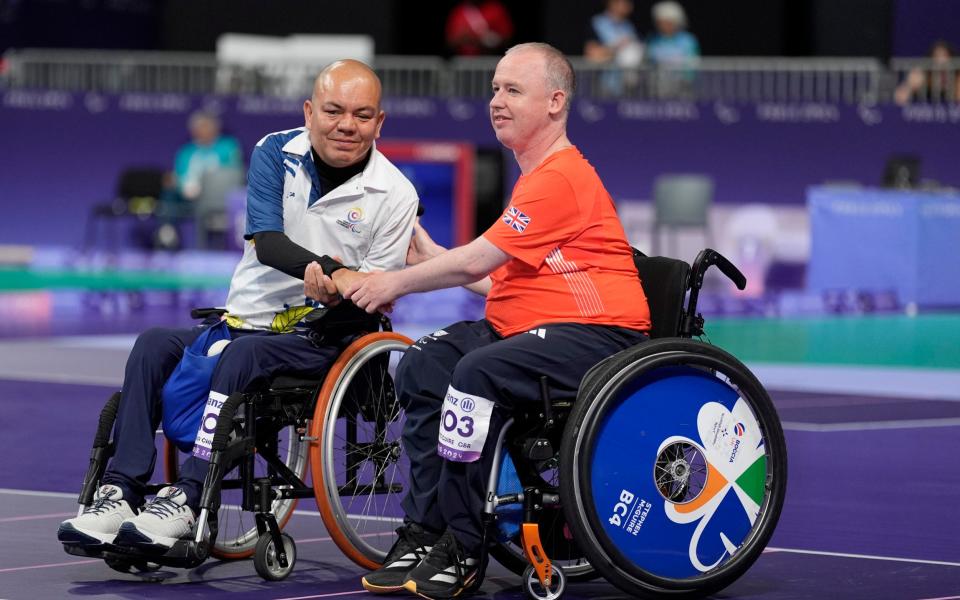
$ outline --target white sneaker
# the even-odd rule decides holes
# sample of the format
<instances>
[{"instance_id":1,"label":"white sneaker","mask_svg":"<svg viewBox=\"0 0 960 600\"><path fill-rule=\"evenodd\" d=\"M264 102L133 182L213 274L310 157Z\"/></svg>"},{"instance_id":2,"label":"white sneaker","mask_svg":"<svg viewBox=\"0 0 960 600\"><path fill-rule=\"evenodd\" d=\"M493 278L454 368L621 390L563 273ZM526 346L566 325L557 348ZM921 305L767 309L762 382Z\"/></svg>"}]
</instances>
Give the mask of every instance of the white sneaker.
<instances>
[{"instance_id":1,"label":"white sneaker","mask_svg":"<svg viewBox=\"0 0 960 600\"><path fill-rule=\"evenodd\" d=\"M79 516L62 522L59 527L57 537L64 544L88 547L111 543L117 534L122 523L126 520L136 515L128 503L122 496L122 490L114 485L107 484L101 486L95 493L94 501L90 506L85 508Z\"/></svg>"},{"instance_id":2,"label":"white sneaker","mask_svg":"<svg viewBox=\"0 0 960 600\"><path fill-rule=\"evenodd\" d=\"M121 524L114 543L118 545L132 546L151 553L168 551L175 543L189 534L196 520L195 514L186 504L186 494L180 487L169 486L162 489L153 500L143 508L139 515L127 519Z\"/></svg>"}]
</instances>

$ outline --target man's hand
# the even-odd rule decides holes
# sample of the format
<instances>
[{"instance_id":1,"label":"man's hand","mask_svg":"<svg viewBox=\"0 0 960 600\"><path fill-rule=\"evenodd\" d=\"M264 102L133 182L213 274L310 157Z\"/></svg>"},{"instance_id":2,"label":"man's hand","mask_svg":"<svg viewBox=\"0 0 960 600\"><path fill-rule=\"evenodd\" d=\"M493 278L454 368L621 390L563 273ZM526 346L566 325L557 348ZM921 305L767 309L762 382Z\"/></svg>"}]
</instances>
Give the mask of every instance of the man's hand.
<instances>
[{"instance_id":1,"label":"man's hand","mask_svg":"<svg viewBox=\"0 0 960 600\"><path fill-rule=\"evenodd\" d=\"M378 311L387 312L391 311L395 300L403 294L400 282L400 273L394 272L377 272L368 274L365 278L352 283L348 289L343 293L344 297L350 299L355 305L369 313Z\"/></svg>"},{"instance_id":2,"label":"man's hand","mask_svg":"<svg viewBox=\"0 0 960 600\"><path fill-rule=\"evenodd\" d=\"M420 224L420 219L418 218L414 226L414 234L411 239L406 258L406 264L410 266L418 264L442 253L447 250L435 242L424 228Z\"/></svg>"},{"instance_id":3,"label":"man's hand","mask_svg":"<svg viewBox=\"0 0 960 600\"><path fill-rule=\"evenodd\" d=\"M321 267L317 262L312 262L305 268L304 279L304 295L309 298L316 300L327 306L334 306L339 303L341 299L336 285L330 277L324 274ZM347 269L339 269L334 275Z\"/></svg>"},{"instance_id":4,"label":"man's hand","mask_svg":"<svg viewBox=\"0 0 960 600\"><path fill-rule=\"evenodd\" d=\"M346 298L346 291L355 283L362 282L365 278L369 277L370 273L364 273L355 271L348 269L337 269L332 275L332 281L339 293Z\"/></svg>"}]
</instances>

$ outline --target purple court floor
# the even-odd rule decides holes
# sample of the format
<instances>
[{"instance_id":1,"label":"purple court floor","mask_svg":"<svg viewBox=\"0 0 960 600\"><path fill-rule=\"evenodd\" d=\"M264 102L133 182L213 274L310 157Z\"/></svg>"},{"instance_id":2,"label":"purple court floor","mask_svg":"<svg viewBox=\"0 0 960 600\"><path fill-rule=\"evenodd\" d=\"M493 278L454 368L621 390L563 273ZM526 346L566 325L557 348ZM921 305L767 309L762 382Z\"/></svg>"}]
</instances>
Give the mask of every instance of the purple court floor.
<instances>
[{"instance_id":1,"label":"purple court floor","mask_svg":"<svg viewBox=\"0 0 960 600\"><path fill-rule=\"evenodd\" d=\"M847 599L960 600L960 470L955 459L960 453L960 401L771 391L786 427L789 456L789 480L786 506L769 549L743 578L714 597L728 599ZM108 598L334 598L366 595L358 583L363 571L345 559L329 540L312 502L302 502L288 529L298 543L298 561L292 576L280 583L266 583L256 575L251 561L223 562L212 560L191 571L161 570L162 583L150 583L110 570L102 562L65 555L54 535L59 521L76 513L76 495L82 478L99 409L115 386L69 380L45 381L29 377L0 379L0 440L5 451L0 470L0 599L85 597ZM492 567L479 598L524 598L518 577L497 566ZM599 581L568 586L567 598L613 599L625 596L610 584ZM94 372L98 361L115 361L115 355L92 355L83 372Z\"/></svg>"}]
</instances>

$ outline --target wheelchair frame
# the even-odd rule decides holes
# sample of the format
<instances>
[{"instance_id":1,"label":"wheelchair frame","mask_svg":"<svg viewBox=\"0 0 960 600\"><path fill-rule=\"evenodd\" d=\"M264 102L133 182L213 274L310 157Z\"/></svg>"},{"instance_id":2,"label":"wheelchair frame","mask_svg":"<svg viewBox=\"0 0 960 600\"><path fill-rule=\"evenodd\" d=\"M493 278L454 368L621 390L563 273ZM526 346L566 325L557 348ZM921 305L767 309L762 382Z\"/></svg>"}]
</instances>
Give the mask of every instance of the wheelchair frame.
<instances>
[{"instance_id":1,"label":"wheelchair frame","mask_svg":"<svg viewBox=\"0 0 960 600\"><path fill-rule=\"evenodd\" d=\"M392 331L390 319L381 315L377 321L381 331L362 334L345 348L322 380L282 376L274 378L265 390L231 394L224 402L215 430L209 467L202 490L199 514L190 539L180 540L163 555L147 554L131 548L111 545L91 551L79 546L65 545L65 551L71 554L103 558L112 569L147 575L161 566L193 568L205 561L211 554L223 559L247 558L253 554L256 571L266 580L281 580L292 571L296 558L296 549L292 538L281 530L291 516L298 499L311 497L319 499L323 488L315 477L313 486L304 482L308 454L314 454L314 435L324 417L325 399L337 386L348 389L353 380L343 374L356 374L351 368L359 351L385 340L396 346L408 347L413 341ZM255 547L234 551L216 548L221 491L227 489L241 490L240 511L253 513L257 538ZM111 396L101 412L87 469L79 498L80 512L91 503L107 464L115 449L111 436L120 400L119 391ZM291 456L289 450L286 462L278 453L279 432L288 426L297 438L297 449L292 458L297 459L298 473L290 468ZM168 481L176 481L179 462L178 450L164 439L164 473ZM195 319L223 313L221 309L196 309L190 312ZM255 477L256 455L267 464L267 477ZM153 483L146 486L146 494L155 494L169 483ZM236 468L237 478L225 479L226 475ZM283 506L278 519L274 509ZM311 420L318 425L308 431ZM242 414L242 426L236 419ZM337 530L327 522L328 530Z\"/></svg>"},{"instance_id":2,"label":"wheelchair frame","mask_svg":"<svg viewBox=\"0 0 960 600\"><path fill-rule=\"evenodd\" d=\"M714 265L742 291L747 280L733 264L711 248L701 251L691 267L682 261L663 257L648 257L634 249L634 258L648 297L653 324L650 341L624 351L594 366L583 378L576 403L551 402L544 377L541 381L541 406L531 414L514 415L501 430L489 479L483 515L484 537L481 564L485 569L488 549L500 560L492 540L499 506L520 504L524 510L519 542L528 563L523 573L524 589L529 598L553 600L563 595L568 578L584 580L597 575L581 565L558 567L552 562L542 538L538 521L545 510L561 508L571 533L571 546L581 548L590 565L617 587L637 597L700 597L724 588L750 568L768 541L778 520L785 493L786 471L786 449L777 415L763 387L742 363L719 348L689 339L703 334L704 319L697 311L698 296L706 271ZM743 389L749 389L750 401L759 404L766 443L773 448L772 476L768 471L766 485L767 493L756 525L729 561L702 575L688 578L669 578L642 570L623 558L609 539L599 541L601 525L588 508L582 481L590 465L584 465L584 434L611 402L613 387L642 371L680 364L689 365L728 377ZM521 492L498 494L502 461L510 431L517 423L530 421L541 424L522 444L524 459L537 461L551 455L559 468L559 486L524 485ZM549 438L557 425L557 412L570 413L563 432L558 463ZM509 564L510 570L518 571L518 564ZM574 500L564 503L560 496Z\"/></svg>"}]
</instances>

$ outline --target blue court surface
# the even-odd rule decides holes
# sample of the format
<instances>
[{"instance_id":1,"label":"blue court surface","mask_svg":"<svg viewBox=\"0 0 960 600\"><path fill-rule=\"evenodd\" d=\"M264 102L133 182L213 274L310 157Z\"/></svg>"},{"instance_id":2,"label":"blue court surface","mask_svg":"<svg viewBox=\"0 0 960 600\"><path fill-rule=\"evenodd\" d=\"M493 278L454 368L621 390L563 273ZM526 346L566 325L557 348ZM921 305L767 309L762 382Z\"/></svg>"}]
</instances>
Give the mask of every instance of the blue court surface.
<instances>
[{"instance_id":1,"label":"blue court surface","mask_svg":"<svg viewBox=\"0 0 960 600\"><path fill-rule=\"evenodd\" d=\"M789 367L756 370L770 390L786 430L789 455L789 479L785 509L769 547L746 575L714 597L736 599L819 599L824 598L930 600L960 599L960 472L955 461L960 446L960 410L954 372L941 371L938 387L904 395L896 385L896 373L884 372L885 386L865 380L862 370L823 369L823 380L833 381L838 391L801 389L797 378L818 378L815 366L791 373ZM367 596L359 583L364 571L345 558L330 540L312 501L302 501L287 528L298 544L298 563L287 580L268 584L255 573L251 560L228 562L211 560L193 570L162 569L154 583L109 569L102 561L65 555L55 536L59 522L76 514L76 502L98 414L103 402L119 385L123 363L141 323L85 322L81 325L59 327L57 336L11 330L0 342L0 433L5 455L0 472L0 599L88 597L105 598L232 598L298 599ZM519 578L494 563L477 598L524 598ZM568 585L566 598L625 598L618 589L602 581ZM171 321L173 316L153 315L151 319Z\"/></svg>"}]
</instances>

